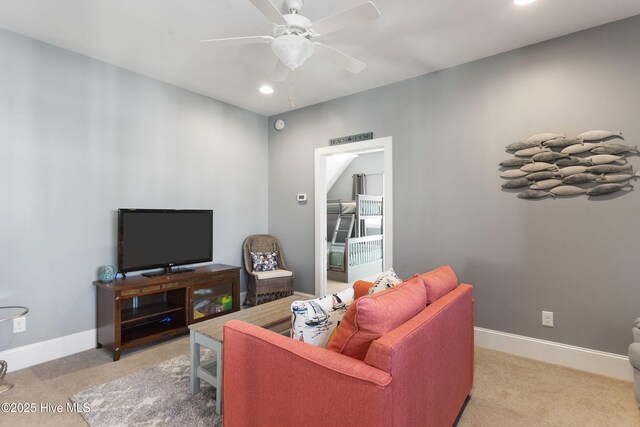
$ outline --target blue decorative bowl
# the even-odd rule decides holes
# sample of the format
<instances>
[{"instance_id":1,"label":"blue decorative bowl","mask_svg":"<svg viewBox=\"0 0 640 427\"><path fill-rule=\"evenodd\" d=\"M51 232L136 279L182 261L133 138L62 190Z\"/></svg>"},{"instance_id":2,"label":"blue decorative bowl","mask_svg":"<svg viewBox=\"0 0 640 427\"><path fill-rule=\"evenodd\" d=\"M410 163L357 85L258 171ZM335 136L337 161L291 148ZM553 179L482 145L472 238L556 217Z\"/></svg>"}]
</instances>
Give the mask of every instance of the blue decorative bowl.
<instances>
[{"instance_id":1,"label":"blue decorative bowl","mask_svg":"<svg viewBox=\"0 0 640 427\"><path fill-rule=\"evenodd\" d=\"M113 281L115 277L115 271L114 267L109 265L107 265L99 267L98 272L98 278L101 282L105 283Z\"/></svg>"}]
</instances>

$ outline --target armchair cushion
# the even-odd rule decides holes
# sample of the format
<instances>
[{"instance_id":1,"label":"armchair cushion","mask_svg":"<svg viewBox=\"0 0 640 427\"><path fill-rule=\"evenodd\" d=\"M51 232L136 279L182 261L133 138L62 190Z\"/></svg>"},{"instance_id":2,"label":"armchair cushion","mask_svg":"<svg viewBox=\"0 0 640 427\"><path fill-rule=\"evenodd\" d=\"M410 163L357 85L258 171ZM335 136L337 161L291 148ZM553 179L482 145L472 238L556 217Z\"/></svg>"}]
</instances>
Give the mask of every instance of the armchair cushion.
<instances>
[{"instance_id":1,"label":"armchair cushion","mask_svg":"<svg viewBox=\"0 0 640 427\"><path fill-rule=\"evenodd\" d=\"M429 272L427 272L413 277L420 276L425 283L427 295L427 304L431 304L454 289L458 283L457 277L449 265L443 265Z\"/></svg>"},{"instance_id":2,"label":"armchair cushion","mask_svg":"<svg viewBox=\"0 0 640 427\"><path fill-rule=\"evenodd\" d=\"M412 280L373 295L361 297L349 308L336 332L327 345L328 349L360 360L364 360L371 342L397 327L423 310L426 306L426 292L425 287L421 280Z\"/></svg>"},{"instance_id":3,"label":"armchair cushion","mask_svg":"<svg viewBox=\"0 0 640 427\"><path fill-rule=\"evenodd\" d=\"M289 277L293 276L293 272L287 270L281 269L276 270L268 271L257 271L252 273L260 280L271 279L276 278Z\"/></svg>"}]
</instances>

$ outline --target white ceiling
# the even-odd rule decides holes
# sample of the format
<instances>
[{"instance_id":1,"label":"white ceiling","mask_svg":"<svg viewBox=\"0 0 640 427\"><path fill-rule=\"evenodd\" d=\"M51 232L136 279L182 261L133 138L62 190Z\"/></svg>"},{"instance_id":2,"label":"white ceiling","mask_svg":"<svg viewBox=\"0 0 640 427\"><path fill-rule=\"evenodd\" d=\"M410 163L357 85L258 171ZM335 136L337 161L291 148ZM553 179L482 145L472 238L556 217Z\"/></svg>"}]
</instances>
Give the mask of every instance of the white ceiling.
<instances>
[{"instance_id":1,"label":"white ceiling","mask_svg":"<svg viewBox=\"0 0 640 427\"><path fill-rule=\"evenodd\" d=\"M0 0L0 27L250 110L266 115L272 115L289 110L289 82L274 83L275 94L265 96L258 93L258 87L269 81L276 59L268 45L216 46L198 43L199 39L271 34L271 24L248 0ZM368 63L368 68L358 75L352 75L315 55L294 73L293 93L296 109L503 52L634 15L640 14L640 0L539 0L528 6L518 7L510 0L374 0L382 15L379 20L327 35L318 40ZM307 0L301 13L313 21L346 8L360 4L365 0ZM280 7L284 0L273 0Z\"/></svg>"}]
</instances>

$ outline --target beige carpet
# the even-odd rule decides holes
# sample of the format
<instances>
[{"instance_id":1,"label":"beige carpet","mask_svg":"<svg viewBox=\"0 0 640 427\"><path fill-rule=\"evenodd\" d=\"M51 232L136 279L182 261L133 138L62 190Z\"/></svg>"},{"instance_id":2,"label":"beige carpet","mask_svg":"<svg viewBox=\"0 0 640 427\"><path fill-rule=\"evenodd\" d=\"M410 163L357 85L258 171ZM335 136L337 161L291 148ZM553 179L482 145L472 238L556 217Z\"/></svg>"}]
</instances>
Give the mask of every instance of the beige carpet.
<instances>
[{"instance_id":1,"label":"beige carpet","mask_svg":"<svg viewBox=\"0 0 640 427\"><path fill-rule=\"evenodd\" d=\"M472 397L458 425L462 426L640 426L640 413L635 404L631 383L590 374L483 349L476 348L475 384ZM103 350L91 350L26 369L8 374L7 379L16 384L12 390L0 395L0 401L48 403L66 405L69 396L91 387L116 379L188 352L188 336L125 353L119 362L112 362L109 354ZM82 416L74 413L51 414L4 414L0 415L0 426L86 426Z\"/></svg>"}]
</instances>

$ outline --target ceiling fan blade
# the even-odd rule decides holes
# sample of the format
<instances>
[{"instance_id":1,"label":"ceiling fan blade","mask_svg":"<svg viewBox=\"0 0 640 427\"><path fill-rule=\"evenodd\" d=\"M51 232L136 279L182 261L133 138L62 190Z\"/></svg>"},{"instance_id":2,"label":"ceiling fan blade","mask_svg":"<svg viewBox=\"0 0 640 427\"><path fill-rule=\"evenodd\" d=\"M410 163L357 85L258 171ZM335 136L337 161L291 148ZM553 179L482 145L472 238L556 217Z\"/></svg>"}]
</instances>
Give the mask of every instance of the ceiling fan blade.
<instances>
[{"instance_id":1,"label":"ceiling fan blade","mask_svg":"<svg viewBox=\"0 0 640 427\"><path fill-rule=\"evenodd\" d=\"M286 80L289 75L290 69L286 66L285 66L278 58L271 78L271 81L276 82L281 82Z\"/></svg>"},{"instance_id":2,"label":"ceiling fan blade","mask_svg":"<svg viewBox=\"0 0 640 427\"><path fill-rule=\"evenodd\" d=\"M282 25L286 25L287 21L281 13L279 9L269 0L249 0L263 15L276 24Z\"/></svg>"},{"instance_id":3,"label":"ceiling fan blade","mask_svg":"<svg viewBox=\"0 0 640 427\"><path fill-rule=\"evenodd\" d=\"M329 59L338 64L348 71L352 73L357 74L364 70L367 66L367 64L341 51L321 43L316 42L314 44L324 49L321 50Z\"/></svg>"},{"instance_id":4,"label":"ceiling fan blade","mask_svg":"<svg viewBox=\"0 0 640 427\"><path fill-rule=\"evenodd\" d=\"M216 43L222 45L227 45L229 46L234 45L253 44L268 43L272 41L274 37L268 36L249 36L245 37L240 37L228 38L214 39L200 40L201 43L207 43L211 42Z\"/></svg>"},{"instance_id":5,"label":"ceiling fan blade","mask_svg":"<svg viewBox=\"0 0 640 427\"><path fill-rule=\"evenodd\" d=\"M368 2L323 18L313 23L312 26L313 31L319 35L331 33L361 22L371 21L380 18L380 13L376 6L370 1Z\"/></svg>"}]
</instances>

